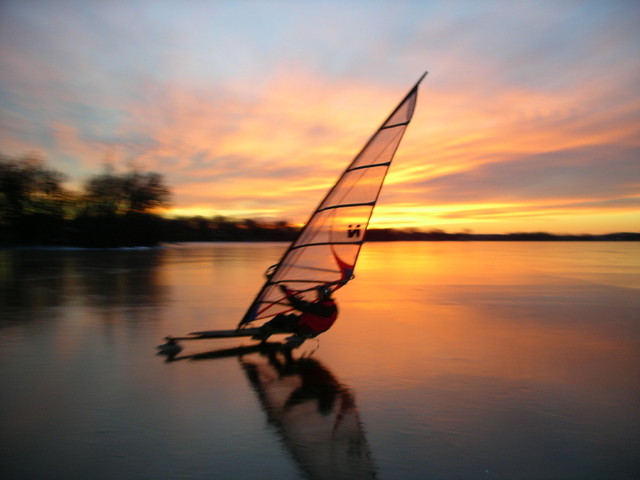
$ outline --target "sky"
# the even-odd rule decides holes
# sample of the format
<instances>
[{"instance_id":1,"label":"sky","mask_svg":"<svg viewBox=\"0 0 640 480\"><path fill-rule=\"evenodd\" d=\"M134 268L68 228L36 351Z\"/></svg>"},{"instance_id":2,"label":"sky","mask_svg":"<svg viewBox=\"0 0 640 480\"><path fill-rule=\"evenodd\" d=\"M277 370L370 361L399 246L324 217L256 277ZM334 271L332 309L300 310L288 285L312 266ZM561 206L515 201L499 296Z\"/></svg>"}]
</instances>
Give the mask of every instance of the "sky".
<instances>
[{"instance_id":1,"label":"sky","mask_svg":"<svg viewBox=\"0 0 640 480\"><path fill-rule=\"evenodd\" d=\"M416 111L395 158L372 219L372 226L497 233L542 231L577 234L640 231L640 28L640 3L636 0L454 0L448 1L318 0L0 0L0 154L18 157L35 151L52 167L69 176L68 187L77 189L108 165L122 171L132 167L161 173L174 195L170 215L226 216L303 224L334 181L424 71L430 71L420 88Z\"/></svg>"}]
</instances>

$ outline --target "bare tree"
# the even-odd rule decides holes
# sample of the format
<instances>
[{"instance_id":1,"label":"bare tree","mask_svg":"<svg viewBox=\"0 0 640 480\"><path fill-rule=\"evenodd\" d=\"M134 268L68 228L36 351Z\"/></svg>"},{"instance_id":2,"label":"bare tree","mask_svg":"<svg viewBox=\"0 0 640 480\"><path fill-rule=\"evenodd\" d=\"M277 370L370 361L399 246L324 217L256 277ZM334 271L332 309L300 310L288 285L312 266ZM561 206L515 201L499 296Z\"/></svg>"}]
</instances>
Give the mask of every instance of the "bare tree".
<instances>
[{"instance_id":1,"label":"bare tree","mask_svg":"<svg viewBox=\"0 0 640 480\"><path fill-rule=\"evenodd\" d=\"M133 170L120 174L114 172L111 168L107 167L104 172L90 179L85 186L89 208L92 213L105 214L146 213L156 208L170 206L171 191L164 183L163 175L155 172L142 172Z\"/></svg>"},{"instance_id":2,"label":"bare tree","mask_svg":"<svg viewBox=\"0 0 640 480\"><path fill-rule=\"evenodd\" d=\"M42 158L36 154L32 154L17 158L0 155L0 217L5 220L17 218L26 215L40 213L52 214L61 212L63 201L65 197L65 192L61 184L66 179L65 175L55 170L46 167Z\"/></svg>"}]
</instances>

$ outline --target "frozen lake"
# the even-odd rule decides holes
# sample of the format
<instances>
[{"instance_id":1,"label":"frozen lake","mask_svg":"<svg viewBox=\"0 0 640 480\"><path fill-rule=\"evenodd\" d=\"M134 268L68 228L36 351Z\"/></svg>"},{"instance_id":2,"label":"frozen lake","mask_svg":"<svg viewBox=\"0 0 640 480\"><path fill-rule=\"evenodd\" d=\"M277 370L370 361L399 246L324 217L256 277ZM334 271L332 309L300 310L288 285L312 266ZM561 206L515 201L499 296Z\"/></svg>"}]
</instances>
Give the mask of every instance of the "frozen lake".
<instances>
[{"instance_id":1,"label":"frozen lake","mask_svg":"<svg viewBox=\"0 0 640 480\"><path fill-rule=\"evenodd\" d=\"M154 351L165 335L235 326L263 282L263 271L280 258L284 244L197 244L142 250L0 250L0 474L3 479L325 479L342 478L416 479L640 479L640 243L502 242L366 243L353 282L335 294L341 313L333 329L295 351L292 359L257 351L221 358L192 355L252 343L248 340L210 340L187 343L182 360L167 362Z\"/></svg>"}]
</instances>

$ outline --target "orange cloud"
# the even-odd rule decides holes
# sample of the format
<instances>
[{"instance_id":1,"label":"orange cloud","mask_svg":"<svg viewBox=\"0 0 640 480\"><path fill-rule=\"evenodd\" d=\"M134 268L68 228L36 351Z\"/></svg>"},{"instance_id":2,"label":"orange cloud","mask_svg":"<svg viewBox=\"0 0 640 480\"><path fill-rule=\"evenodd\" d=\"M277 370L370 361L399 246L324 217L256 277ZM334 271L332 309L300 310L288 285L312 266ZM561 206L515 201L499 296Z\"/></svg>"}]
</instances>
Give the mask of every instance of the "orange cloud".
<instances>
[{"instance_id":1,"label":"orange cloud","mask_svg":"<svg viewBox=\"0 0 640 480\"><path fill-rule=\"evenodd\" d=\"M413 81L397 81L421 64L433 70L421 87L416 113L401 144L372 221L383 225L508 230L531 226L562 229L605 228L637 230L636 205L640 174L633 160L640 156L640 107L637 66L632 60L638 37L632 8L555 5L541 9L537 2L479 9L472 22L465 8L434 7L417 2L409 8L380 7L363 16L357 7L340 5L338 22L334 8L266 9L248 6L204 7L153 2L121 6L96 4L80 10L58 5L34 7L27 2L9 2L1 29L0 138L4 154L15 155L35 149L78 182L98 171L105 158L119 166L133 165L162 172L175 194L176 212L268 216L302 222ZM185 32L183 18L193 27Z\"/></svg>"},{"instance_id":2,"label":"orange cloud","mask_svg":"<svg viewBox=\"0 0 640 480\"><path fill-rule=\"evenodd\" d=\"M528 228L532 218L541 218L537 226L542 229L562 223L562 218L575 215L590 225L612 206L605 203L593 208L581 207L583 203L596 202L598 197L571 196L560 200L550 197L540 201L520 198L518 191L509 191L510 186L540 180L541 176L553 177L553 160L545 161L540 171L523 169L493 191L483 188L481 177L474 186L470 180L461 183L460 199L456 199L455 182L446 187L453 192L444 200L431 201L429 181L468 175L492 165L495 177L502 167L507 172L528 156L546 154L564 156L561 163L573 165L578 170L585 164L584 152L576 151L574 159L560 153L606 144L632 144L637 125L614 119L640 110L640 105L626 104L602 118L579 107L580 101L599 96L586 87L571 97L508 89L499 97L475 98L476 104L456 101L456 92L431 92L426 82L413 124L409 128L387 180L381 203L374 214L373 226L447 227L467 225L471 228ZM203 99L183 93L169 95L180 103L169 125L161 125L157 132L158 143L186 148L186 158L209 155L210 160L181 160L167 166L192 180L177 189L178 195L192 203L209 197L212 210L288 218L300 222L304 219L399 97L398 91L355 88L351 85L327 85L320 79L307 75L275 78L251 104L226 103L203 107ZM620 226L631 221L637 205L618 207ZM590 175L597 175L598 158L590 160ZM470 188L478 192L477 198L469 204ZM166 151L165 156L178 155L177 151ZM527 162L535 167L536 159L532 157ZM217 110L223 112L224 118L216 117ZM296 95L311 91L312 95ZM533 173L536 177L522 178Z\"/></svg>"},{"instance_id":3,"label":"orange cloud","mask_svg":"<svg viewBox=\"0 0 640 480\"><path fill-rule=\"evenodd\" d=\"M429 82L429 76L421 88L416 113L396 156L371 223L376 226L461 229L470 228L479 231L580 228L580 232L598 229L637 230L637 203L622 203L640 183L640 177L627 157L638 150L640 100L611 101L612 85L589 81L574 90L543 91L506 85L487 96L482 90L466 92ZM130 163L163 173L175 194L175 214L230 215L240 217L267 217L303 222L341 172L405 92L397 86L365 85L357 80L334 82L305 70L290 68L270 77L254 90L243 90L244 85L225 84L204 89L184 84L148 83L144 97L123 106L123 121L114 133L113 142L71 123L53 122L48 126L56 154L82 160L86 172L98 170L107 157L121 165ZM599 174L610 168L620 175Z\"/></svg>"}]
</instances>

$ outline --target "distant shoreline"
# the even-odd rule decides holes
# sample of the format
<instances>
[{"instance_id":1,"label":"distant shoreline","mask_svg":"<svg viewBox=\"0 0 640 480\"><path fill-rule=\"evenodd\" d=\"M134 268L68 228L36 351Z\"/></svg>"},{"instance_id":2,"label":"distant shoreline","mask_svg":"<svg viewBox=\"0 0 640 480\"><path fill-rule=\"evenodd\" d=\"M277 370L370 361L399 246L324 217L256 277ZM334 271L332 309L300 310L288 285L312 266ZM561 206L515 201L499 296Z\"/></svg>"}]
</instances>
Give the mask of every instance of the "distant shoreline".
<instances>
[{"instance_id":1,"label":"distant shoreline","mask_svg":"<svg viewBox=\"0 0 640 480\"><path fill-rule=\"evenodd\" d=\"M640 242L640 233L630 232L624 232L599 235L586 234L582 235L557 235L546 233L477 234L436 232L405 232L381 230L374 229L367 232L365 242L379 243L387 242L531 242ZM252 238L245 238L239 239L199 239L176 241L160 241L153 245L113 245L109 246L101 245L74 245L50 243L32 244L0 244L0 250L40 249L67 250L134 250L160 248L168 246L201 243L209 243L213 244L232 243L248 244L257 243L289 243L294 239Z\"/></svg>"},{"instance_id":2,"label":"distant shoreline","mask_svg":"<svg viewBox=\"0 0 640 480\"><path fill-rule=\"evenodd\" d=\"M632 232L620 232L600 235L586 234L577 235L571 234L566 234L562 235L543 232L523 232L502 234L449 233L440 231L422 232L418 231L414 232L397 231L392 229L388 230L384 229L373 229L367 232L366 240L369 241L537 241L576 241L585 242L598 241L640 241L640 233Z\"/></svg>"},{"instance_id":3,"label":"distant shoreline","mask_svg":"<svg viewBox=\"0 0 640 480\"><path fill-rule=\"evenodd\" d=\"M152 247L163 244L201 242L293 242L298 236L301 229L286 222L262 223L251 219L237 220L221 218L207 219L201 217L168 219L152 214L130 212L122 215L105 215L81 216L71 220L44 215L29 215L14 218L12 222L0 223L0 248L24 247L119 248ZM488 234L474 233L468 230L456 233L450 233L440 229L427 230L390 228L368 228L364 234L364 240L369 242L416 241L570 241L640 241L640 232L618 232L598 235L594 234L557 234L545 232L514 232L502 234ZM342 232L345 239L348 232Z\"/></svg>"}]
</instances>

